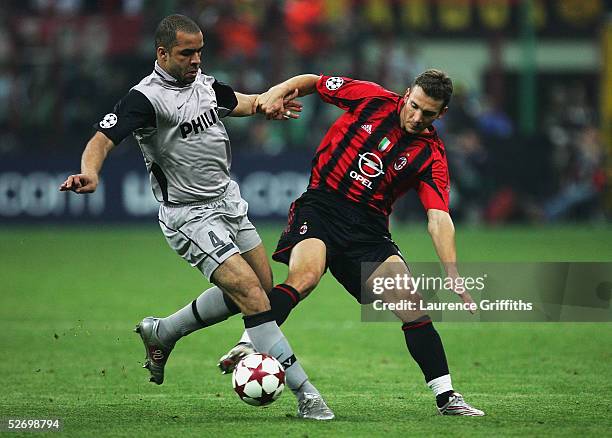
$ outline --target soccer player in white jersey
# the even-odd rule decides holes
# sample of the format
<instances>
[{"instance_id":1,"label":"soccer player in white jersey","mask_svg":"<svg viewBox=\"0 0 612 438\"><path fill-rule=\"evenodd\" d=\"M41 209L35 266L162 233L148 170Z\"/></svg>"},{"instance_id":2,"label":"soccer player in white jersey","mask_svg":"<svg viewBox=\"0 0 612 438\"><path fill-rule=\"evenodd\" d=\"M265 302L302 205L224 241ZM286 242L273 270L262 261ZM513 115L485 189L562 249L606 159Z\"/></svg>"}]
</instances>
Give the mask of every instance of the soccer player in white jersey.
<instances>
[{"instance_id":1,"label":"soccer player in white jersey","mask_svg":"<svg viewBox=\"0 0 612 438\"><path fill-rule=\"evenodd\" d=\"M237 313L242 313L246 330L257 350L275 356L285 367L287 383L298 399L298 417L325 420L335 417L316 388L312 385L275 321L275 301L283 298L265 294L272 289L272 273L259 235L247 217L247 203L241 198L238 185L228 177L231 161L230 140L221 119L226 116L249 116L255 113L257 96L238 93L199 70L204 41L202 32L196 23L183 15L170 15L160 22L155 35L156 60L153 72L134 86L96 126L97 131L86 145L81 162L81 173L70 175L60 186L60 191L73 191L81 194L94 192L99 183L99 174L108 152L132 132L142 151L154 194L159 202L159 224L170 246L215 285L183 308L165 318L146 317L136 327L146 349L145 367L150 371L152 383L163 384L165 364L176 342L193 331L218 323ZM273 117L279 119L296 117L301 106L290 97L287 101L288 111Z\"/></svg>"}]
</instances>

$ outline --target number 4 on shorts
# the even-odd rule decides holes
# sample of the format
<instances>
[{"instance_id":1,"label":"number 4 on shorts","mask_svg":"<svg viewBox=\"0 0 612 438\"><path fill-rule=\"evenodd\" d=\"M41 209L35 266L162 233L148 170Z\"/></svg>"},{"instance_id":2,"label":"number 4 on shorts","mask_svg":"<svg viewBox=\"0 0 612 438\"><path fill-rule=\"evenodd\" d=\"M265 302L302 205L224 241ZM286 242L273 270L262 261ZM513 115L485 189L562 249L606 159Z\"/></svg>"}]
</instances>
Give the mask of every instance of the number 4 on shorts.
<instances>
[{"instance_id":1,"label":"number 4 on shorts","mask_svg":"<svg viewBox=\"0 0 612 438\"><path fill-rule=\"evenodd\" d=\"M217 248L222 247L224 244L213 231L209 231L208 234L211 242L214 247Z\"/></svg>"}]
</instances>

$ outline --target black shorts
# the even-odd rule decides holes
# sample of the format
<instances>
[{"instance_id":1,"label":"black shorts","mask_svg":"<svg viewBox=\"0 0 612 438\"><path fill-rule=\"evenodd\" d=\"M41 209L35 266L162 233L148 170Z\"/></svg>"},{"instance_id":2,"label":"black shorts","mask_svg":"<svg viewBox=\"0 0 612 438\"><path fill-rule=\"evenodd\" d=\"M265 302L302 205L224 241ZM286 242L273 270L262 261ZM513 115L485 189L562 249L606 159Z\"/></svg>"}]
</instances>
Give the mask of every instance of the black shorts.
<instances>
[{"instance_id":1,"label":"black shorts","mask_svg":"<svg viewBox=\"0 0 612 438\"><path fill-rule=\"evenodd\" d=\"M364 208L333 193L320 190L309 189L290 206L288 224L280 238L276 249L272 257L275 261L288 264L292 248L301 241L310 238L317 238L325 243L327 251L326 263L331 273L356 300L361 303L361 287L363 282L369 278L379 264L392 255L397 255L403 258L388 229L388 218Z\"/></svg>"}]
</instances>

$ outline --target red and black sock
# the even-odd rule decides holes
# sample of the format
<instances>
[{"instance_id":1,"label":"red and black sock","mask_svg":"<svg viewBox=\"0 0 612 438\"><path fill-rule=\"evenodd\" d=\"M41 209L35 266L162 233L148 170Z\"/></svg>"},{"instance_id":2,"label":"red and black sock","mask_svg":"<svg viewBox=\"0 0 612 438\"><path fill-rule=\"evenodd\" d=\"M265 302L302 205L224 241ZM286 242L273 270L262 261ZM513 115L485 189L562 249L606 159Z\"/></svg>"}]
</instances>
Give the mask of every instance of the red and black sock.
<instances>
[{"instance_id":1,"label":"red and black sock","mask_svg":"<svg viewBox=\"0 0 612 438\"><path fill-rule=\"evenodd\" d=\"M426 382L429 382L439 377L449 374L447 361L441 339L432 322L428 314L414 321L405 323L402 325L408 350L423 372ZM448 397L446 393L436 396L441 399L436 401L446 403Z\"/></svg>"},{"instance_id":2,"label":"red and black sock","mask_svg":"<svg viewBox=\"0 0 612 438\"><path fill-rule=\"evenodd\" d=\"M286 284L277 284L268 295L272 311L278 326L281 326L295 306L299 303L300 296L297 290L291 286Z\"/></svg>"},{"instance_id":3,"label":"red and black sock","mask_svg":"<svg viewBox=\"0 0 612 438\"><path fill-rule=\"evenodd\" d=\"M285 321L292 310L299 302L300 296L297 290L291 286L286 284L279 284L272 289L268 296L270 303L273 316L279 326ZM233 301L229 295L223 293L223 297L226 305L233 314L240 313L240 309L238 307Z\"/></svg>"}]
</instances>

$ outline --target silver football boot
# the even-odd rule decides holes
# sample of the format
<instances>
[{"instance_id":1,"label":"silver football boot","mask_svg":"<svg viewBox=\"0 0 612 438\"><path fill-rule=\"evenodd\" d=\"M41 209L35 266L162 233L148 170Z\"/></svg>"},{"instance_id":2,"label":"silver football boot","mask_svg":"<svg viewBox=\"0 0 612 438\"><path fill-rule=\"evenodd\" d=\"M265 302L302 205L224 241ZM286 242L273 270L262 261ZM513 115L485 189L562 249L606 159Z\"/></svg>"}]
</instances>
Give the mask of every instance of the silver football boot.
<instances>
[{"instance_id":1,"label":"silver football boot","mask_svg":"<svg viewBox=\"0 0 612 438\"><path fill-rule=\"evenodd\" d=\"M224 355L219 359L218 366L223 374L227 374L232 373L234 369L238 363L241 359L248 355L256 352L254 346L250 343L244 342L240 342L232 348L229 352Z\"/></svg>"},{"instance_id":2,"label":"silver football boot","mask_svg":"<svg viewBox=\"0 0 612 438\"><path fill-rule=\"evenodd\" d=\"M144 344L146 355L143 367L149 370L151 376L149 381L161 385L164 380L164 369L167 359L175 345L168 346L162 343L157 334L160 319L153 317L146 317L135 327L134 331L139 334Z\"/></svg>"},{"instance_id":3,"label":"silver football boot","mask_svg":"<svg viewBox=\"0 0 612 438\"><path fill-rule=\"evenodd\" d=\"M297 416L300 418L319 420L331 420L335 418L334 414L319 394L309 393L305 393L303 398L298 401L298 412Z\"/></svg>"},{"instance_id":4,"label":"silver football boot","mask_svg":"<svg viewBox=\"0 0 612 438\"><path fill-rule=\"evenodd\" d=\"M454 392L450 397L448 402L443 406L438 409L441 415L475 416L483 416L486 414L484 412L471 406L464 400L462 395L456 392Z\"/></svg>"}]
</instances>

